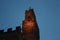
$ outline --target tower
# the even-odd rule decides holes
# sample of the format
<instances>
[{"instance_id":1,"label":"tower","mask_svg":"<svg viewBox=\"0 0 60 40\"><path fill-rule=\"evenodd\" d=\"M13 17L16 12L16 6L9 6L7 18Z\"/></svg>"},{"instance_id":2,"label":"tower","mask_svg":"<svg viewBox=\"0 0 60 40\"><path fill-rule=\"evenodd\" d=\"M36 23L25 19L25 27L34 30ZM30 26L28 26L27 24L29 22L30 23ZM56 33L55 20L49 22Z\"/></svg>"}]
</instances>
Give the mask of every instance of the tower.
<instances>
[{"instance_id":1,"label":"tower","mask_svg":"<svg viewBox=\"0 0 60 40\"><path fill-rule=\"evenodd\" d=\"M22 27L23 36L23 40L40 40L39 37L39 29L37 24L36 17L34 13L34 10L30 8L30 9L25 11L25 20L23 20Z\"/></svg>"}]
</instances>

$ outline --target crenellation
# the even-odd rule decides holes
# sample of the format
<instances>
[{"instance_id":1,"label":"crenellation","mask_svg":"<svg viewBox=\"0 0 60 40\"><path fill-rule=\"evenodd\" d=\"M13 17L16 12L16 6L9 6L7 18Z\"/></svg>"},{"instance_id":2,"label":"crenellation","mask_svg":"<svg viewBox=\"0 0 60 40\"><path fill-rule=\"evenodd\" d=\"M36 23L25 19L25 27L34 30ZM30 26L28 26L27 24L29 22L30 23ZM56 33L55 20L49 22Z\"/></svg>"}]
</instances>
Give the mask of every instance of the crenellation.
<instances>
[{"instance_id":1,"label":"crenellation","mask_svg":"<svg viewBox=\"0 0 60 40\"><path fill-rule=\"evenodd\" d=\"M0 30L0 34L5 32L4 31L4 30Z\"/></svg>"},{"instance_id":2,"label":"crenellation","mask_svg":"<svg viewBox=\"0 0 60 40\"><path fill-rule=\"evenodd\" d=\"M14 30L11 29L13 28L9 28L8 27L7 32L4 32L4 30L0 30L0 35L2 33L7 33L17 31L21 31L21 30L20 26L16 26L16 29Z\"/></svg>"},{"instance_id":3,"label":"crenellation","mask_svg":"<svg viewBox=\"0 0 60 40\"><path fill-rule=\"evenodd\" d=\"M17 25L16 30L21 30L20 26L18 26Z\"/></svg>"},{"instance_id":4,"label":"crenellation","mask_svg":"<svg viewBox=\"0 0 60 40\"><path fill-rule=\"evenodd\" d=\"M7 31L8 32L12 32L12 28L8 28Z\"/></svg>"}]
</instances>

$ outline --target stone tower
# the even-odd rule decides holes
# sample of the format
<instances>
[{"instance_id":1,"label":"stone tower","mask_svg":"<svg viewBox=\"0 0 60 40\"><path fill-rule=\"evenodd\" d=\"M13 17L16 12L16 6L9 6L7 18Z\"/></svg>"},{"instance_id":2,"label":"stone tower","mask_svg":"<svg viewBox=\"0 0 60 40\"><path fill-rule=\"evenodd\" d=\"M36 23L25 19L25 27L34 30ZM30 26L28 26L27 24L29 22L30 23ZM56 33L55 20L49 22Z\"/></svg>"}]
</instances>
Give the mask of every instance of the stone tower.
<instances>
[{"instance_id":1,"label":"stone tower","mask_svg":"<svg viewBox=\"0 0 60 40\"><path fill-rule=\"evenodd\" d=\"M34 13L34 10L30 8L30 9L25 11L25 19L23 20L22 27L23 36L23 40L40 40L39 33L39 29L37 24L36 17Z\"/></svg>"}]
</instances>

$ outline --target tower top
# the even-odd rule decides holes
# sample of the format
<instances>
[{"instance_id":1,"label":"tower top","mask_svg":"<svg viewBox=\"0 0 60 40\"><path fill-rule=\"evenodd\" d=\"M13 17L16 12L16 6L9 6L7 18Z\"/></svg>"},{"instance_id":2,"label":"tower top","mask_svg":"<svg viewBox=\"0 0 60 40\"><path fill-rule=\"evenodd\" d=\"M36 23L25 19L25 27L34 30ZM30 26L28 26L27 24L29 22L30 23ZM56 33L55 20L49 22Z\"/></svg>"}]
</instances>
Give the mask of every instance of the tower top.
<instances>
[{"instance_id":1,"label":"tower top","mask_svg":"<svg viewBox=\"0 0 60 40\"><path fill-rule=\"evenodd\" d=\"M25 19L29 19L29 17L32 21L32 19L35 20L36 19L35 16L33 8L29 7L29 9L25 11Z\"/></svg>"},{"instance_id":2,"label":"tower top","mask_svg":"<svg viewBox=\"0 0 60 40\"><path fill-rule=\"evenodd\" d=\"M31 6L24 12L33 11L33 8Z\"/></svg>"}]
</instances>

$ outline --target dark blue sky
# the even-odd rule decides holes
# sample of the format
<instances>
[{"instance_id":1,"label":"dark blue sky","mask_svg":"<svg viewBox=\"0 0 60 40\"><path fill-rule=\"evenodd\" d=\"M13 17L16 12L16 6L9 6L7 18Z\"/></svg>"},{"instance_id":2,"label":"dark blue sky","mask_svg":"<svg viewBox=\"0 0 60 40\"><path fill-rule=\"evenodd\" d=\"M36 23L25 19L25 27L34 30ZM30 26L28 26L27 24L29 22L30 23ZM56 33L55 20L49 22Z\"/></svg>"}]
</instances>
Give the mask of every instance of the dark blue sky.
<instances>
[{"instance_id":1,"label":"dark blue sky","mask_svg":"<svg viewBox=\"0 0 60 40\"><path fill-rule=\"evenodd\" d=\"M41 40L60 40L60 0L0 0L0 27L1 31L3 28L6 32L7 30L7 28L11 28L12 26L13 30L14 30L16 26L22 25L22 20L24 20L25 11L27 8L28 10L30 6L34 9L37 20L38 26L39 24L40 32Z\"/></svg>"}]
</instances>

